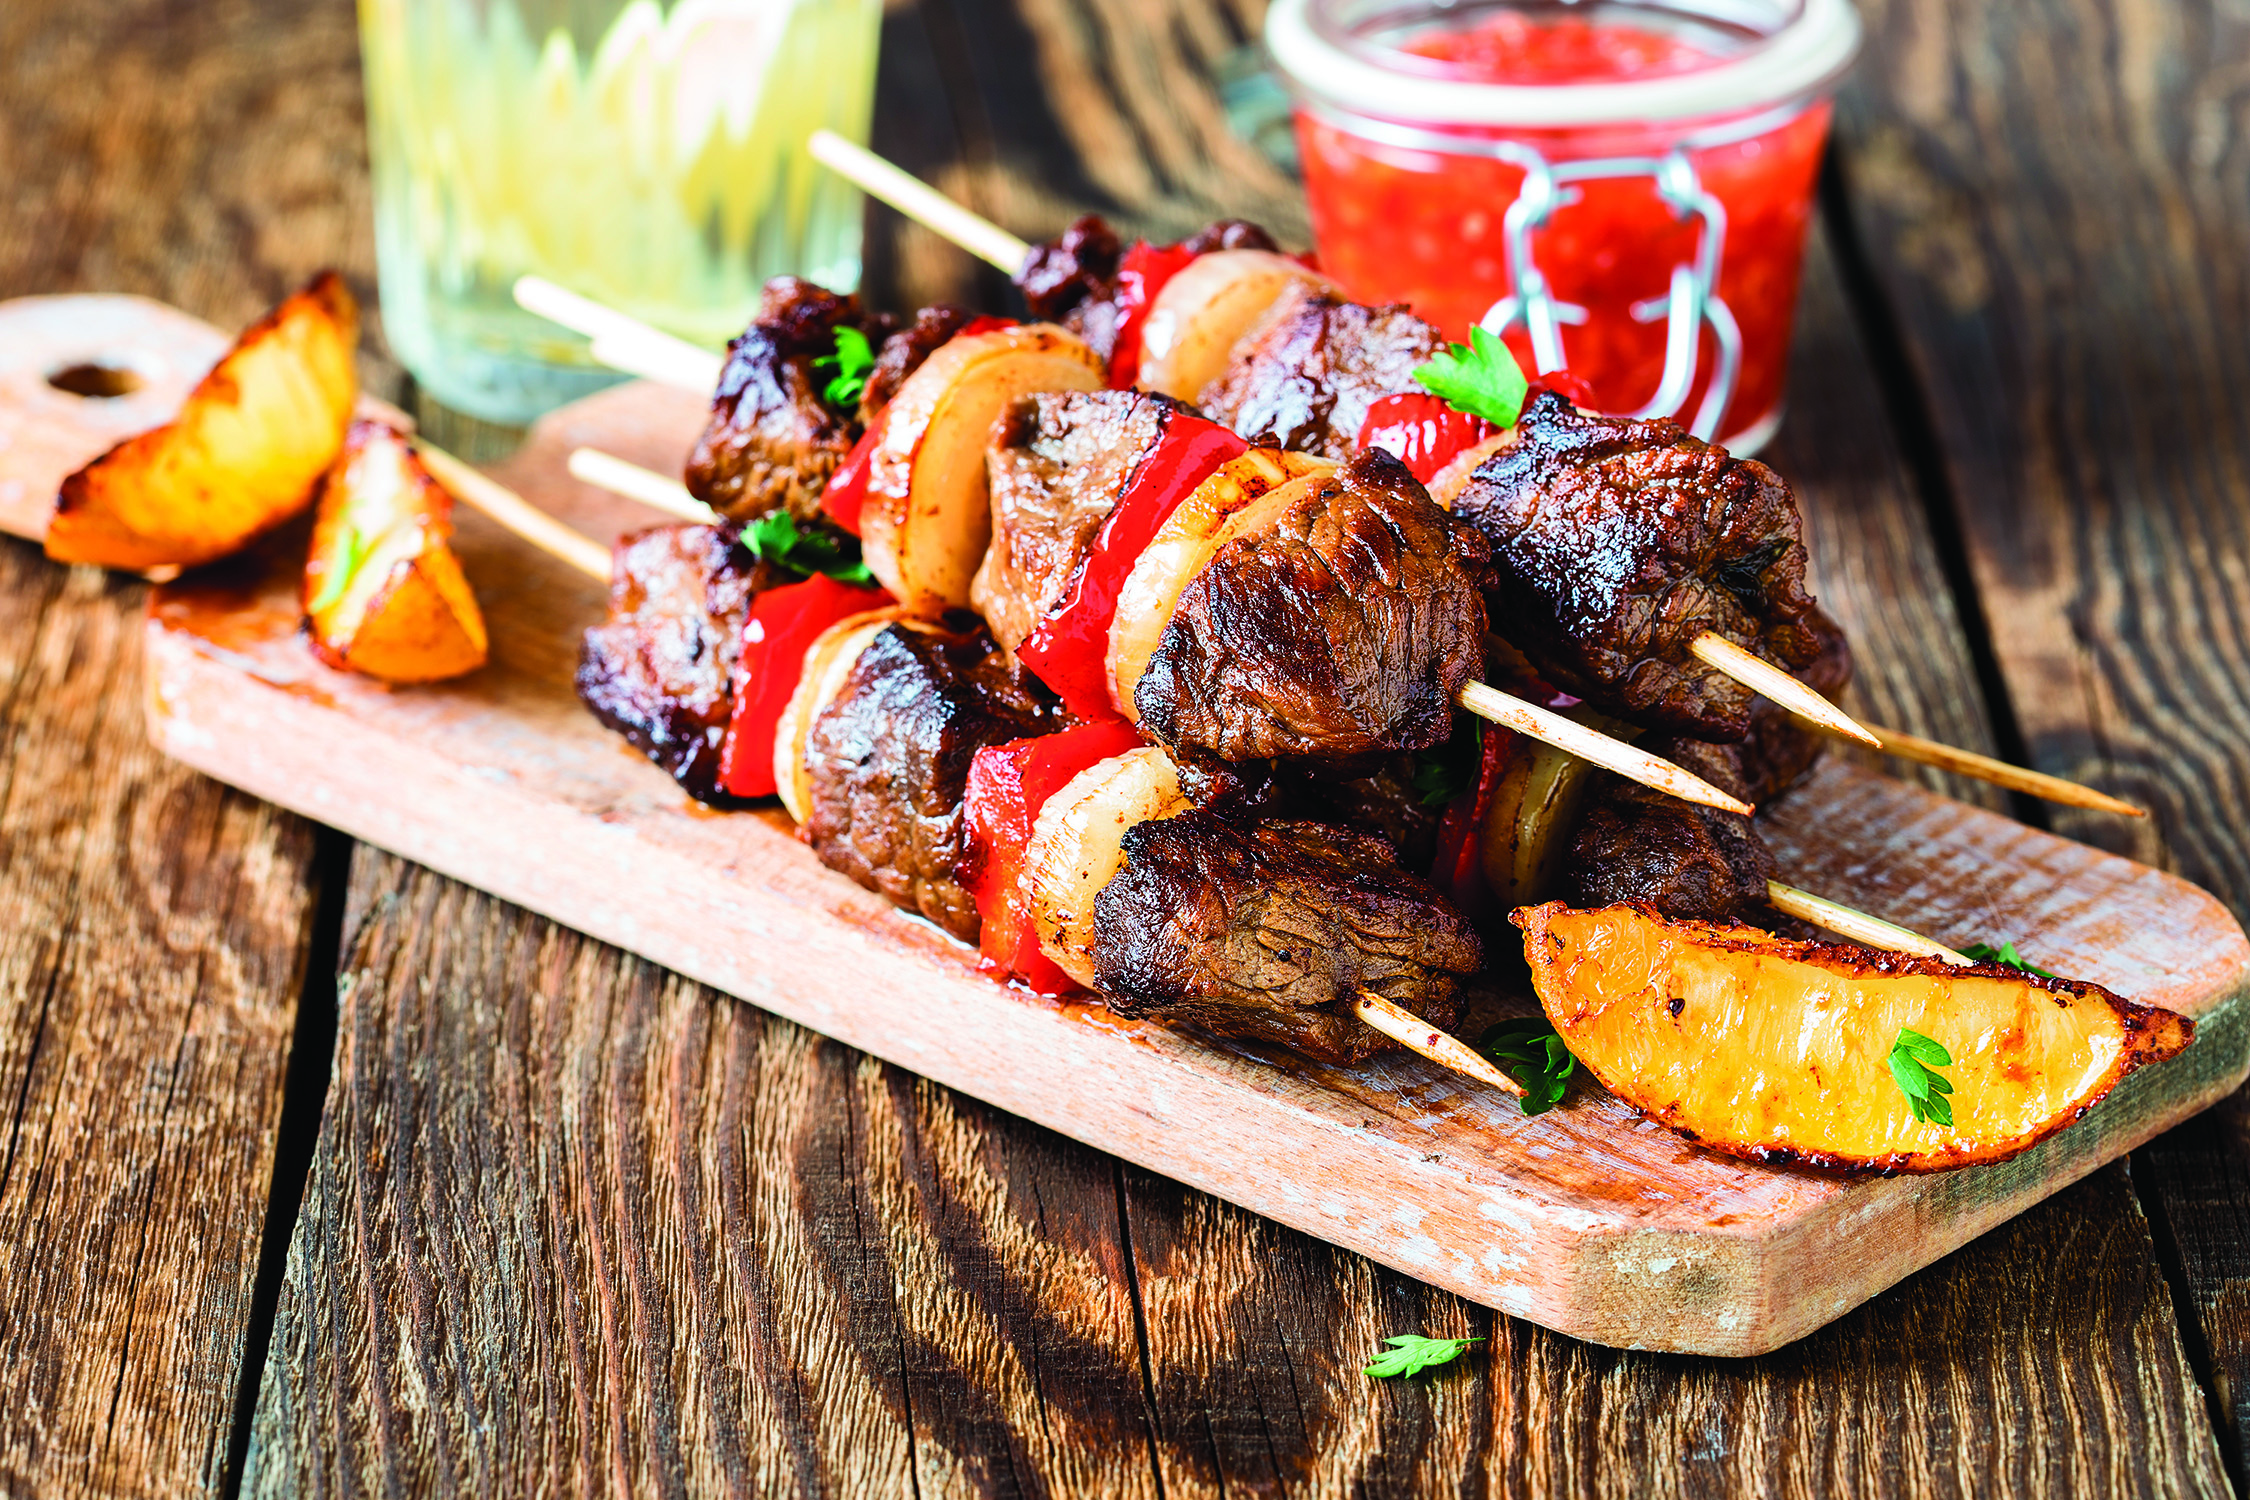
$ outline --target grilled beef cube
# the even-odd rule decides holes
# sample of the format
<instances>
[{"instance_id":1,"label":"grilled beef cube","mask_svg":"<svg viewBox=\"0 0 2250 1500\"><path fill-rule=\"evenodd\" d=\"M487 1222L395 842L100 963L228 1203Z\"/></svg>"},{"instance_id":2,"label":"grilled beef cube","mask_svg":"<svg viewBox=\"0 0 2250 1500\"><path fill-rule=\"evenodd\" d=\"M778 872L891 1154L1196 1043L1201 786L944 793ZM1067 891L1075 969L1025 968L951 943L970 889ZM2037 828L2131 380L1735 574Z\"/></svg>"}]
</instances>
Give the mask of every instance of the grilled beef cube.
<instances>
[{"instance_id":1,"label":"grilled beef cube","mask_svg":"<svg viewBox=\"0 0 2250 1500\"><path fill-rule=\"evenodd\" d=\"M980 922L974 900L956 876L964 838L962 802L971 761L977 749L1062 728L1067 719L1055 702L1013 667L983 627L964 614L949 617L944 627L889 626L861 653L837 695L814 722L807 748L812 794L804 835L824 863L969 943L977 940Z\"/></svg>"},{"instance_id":2,"label":"grilled beef cube","mask_svg":"<svg viewBox=\"0 0 2250 1500\"><path fill-rule=\"evenodd\" d=\"M1269 437L1283 447L1345 460L1353 454L1370 405L1384 395L1419 390L1412 371L1448 347L1440 332L1400 304L1373 307L1354 303L1305 283L1287 291L1239 344L1228 373L1201 392L1198 404L1210 417L1248 438Z\"/></svg>"},{"instance_id":3,"label":"grilled beef cube","mask_svg":"<svg viewBox=\"0 0 2250 1500\"><path fill-rule=\"evenodd\" d=\"M1198 808L1173 818L1140 824L1124 834L1125 867L1096 897L1095 967L1098 986L1113 1011L1213 1034L1276 1043L1329 1063L1355 1063L1396 1045L1352 1014L1357 990L1368 988L1444 1029L1458 1021L1457 984L1481 968L1482 952L1473 928L1427 884L1400 869L1392 847L1376 836L1309 821L1244 819L1218 809Z\"/></svg>"},{"instance_id":4,"label":"grilled beef cube","mask_svg":"<svg viewBox=\"0 0 2250 1500\"><path fill-rule=\"evenodd\" d=\"M998 639L1012 652L1068 593L1103 524L1143 460L1155 450L1173 416L1188 409L1160 395L1130 391L1039 393L1020 398L1004 416L987 457L993 530L991 546L974 580L970 597Z\"/></svg>"},{"instance_id":5,"label":"grilled beef cube","mask_svg":"<svg viewBox=\"0 0 2250 1500\"><path fill-rule=\"evenodd\" d=\"M1118 234L1097 215L1084 215L1053 240L1034 247L1016 278L1033 319L1060 323L1083 340L1106 361L1114 355L1121 314L1119 272L1125 247ZM1260 227L1242 220L1218 220L1178 244L1191 255L1224 249L1276 250L1276 243Z\"/></svg>"},{"instance_id":6,"label":"grilled beef cube","mask_svg":"<svg viewBox=\"0 0 2250 1500\"><path fill-rule=\"evenodd\" d=\"M1307 492L1269 527L1226 543L1185 587L1134 694L1143 732L1181 756L1204 755L1230 762L1285 756L1337 760L1425 748L1450 737L1453 698L1482 671L1485 613L1479 587L1485 548L1476 533L1456 526L1397 459L1371 449Z\"/></svg>"},{"instance_id":7,"label":"grilled beef cube","mask_svg":"<svg viewBox=\"0 0 2250 1500\"><path fill-rule=\"evenodd\" d=\"M752 558L732 525L672 524L621 537L614 552L608 617L584 636L574 685L592 713L672 775L693 798L716 805L732 802L717 786L720 753L731 710L731 680L753 594L769 584L769 569Z\"/></svg>"},{"instance_id":8,"label":"grilled beef cube","mask_svg":"<svg viewBox=\"0 0 2250 1500\"><path fill-rule=\"evenodd\" d=\"M814 518L830 474L843 462L860 434L855 411L831 406L823 398L824 379L813 369L814 361L834 355L838 328L855 327L878 345L889 331L888 316L864 311L854 297L834 294L808 281L784 275L766 284L756 319L730 345L707 424L686 467L685 484L695 496L731 518L744 521L782 507L800 522Z\"/></svg>"},{"instance_id":9,"label":"grilled beef cube","mask_svg":"<svg viewBox=\"0 0 2250 1500\"><path fill-rule=\"evenodd\" d=\"M1398 851L1400 862L1411 871L1428 871L1436 860L1438 832L1446 810L1443 804L1431 805L1414 785L1418 756L1400 753L1367 763L1335 766L1294 762L1282 768L1279 796L1289 814L1379 835Z\"/></svg>"},{"instance_id":10,"label":"grilled beef cube","mask_svg":"<svg viewBox=\"0 0 2250 1500\"><path fill-rule=\"evenodd\" d=\"M1667 918L1725 922L1739 920L1767 905L1767 882L1777 871L1775 860L1748 819L1736 814L1687 803L1605 774L1575 834L1563 870L1564 898L1583 908L1632 902L1650 905Z\"/></svg>"},{"instance_id":11,"label":"grilled beef cube","mask_svg":"<svg viewBox=\"0 0 2250 1500\"><path fill-rule=\"evenodd\" d=\"M903 383L936 350L976 317L974 313L958 307L941 304L922 308L916 313L913 323L890 333L880 344L873 368L868 372L857 409L858 421L864 426L872 423Z\"/></svg>"},{"instance_id":12,"label":"grilled beef cube","mask_svg":"<svg viewBox=\"0 0 2250 1500\"><path fill-rule=\"evenodd\" d=\"M1806 619L1815 604L1805 587L1806 556L1797 508L1787 484L1766 467L1695 439L1676 423L1584 415L1553 392L1536 395L1518 425L1518 441L1478 467L1453 509L1491 541L1497 581L1491 599L1494 628L1555 684L1613 715L1707 740L1739 741L1749 729L1753 693L1690 655L1690 641L1709 629L1793 671L1813 664L1823 644Z\"/></svg>"}]
</instances>

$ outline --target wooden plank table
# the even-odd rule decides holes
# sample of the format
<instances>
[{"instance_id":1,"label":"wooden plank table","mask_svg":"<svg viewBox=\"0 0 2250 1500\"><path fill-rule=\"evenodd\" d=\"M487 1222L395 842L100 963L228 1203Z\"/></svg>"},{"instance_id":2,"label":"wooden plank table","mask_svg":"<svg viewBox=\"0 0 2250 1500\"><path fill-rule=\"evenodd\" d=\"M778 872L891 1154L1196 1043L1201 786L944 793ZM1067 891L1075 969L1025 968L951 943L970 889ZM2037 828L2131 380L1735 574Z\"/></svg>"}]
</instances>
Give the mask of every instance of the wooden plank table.
<instances>
[{"instance_id":1,"label":"wooden plank table","mask_svg":"<svg viewBox=\"0 0 2250 1500\"><path fill-rule=\"evenodd\" d=\"M0 1490L8 1493L651 1492L1366 1493L2217 1494L2241 1482L2250 1388L2250 1106L2215 1109L1776 1356L1738 1363L1601 1350L1505 1319L1040 1130L169 766L140 738L138 588L0 543L0 1222ZM1804 496L1823 589L1862 646L1855 705L1874 718L2118 788L2157 808L2148 828L2058 816L2050 826L2180 872L2250 913L2250 452L2239 429L2250 379L2250 231L2241 102L2250 24L2239 8L2152 0L1864 0L1870 47L1843 102L1776 462ZM172 7L145 0L9 0L0 19L0 293L134 290L234 326L323 263L373 297L352 9L341 0ZM1213 72L1256 27L1256 0L919 0L886 15L877 146L1025 234L1090 205L1151 233L1234 212L1304 238L1290 179L1227 127ZM870 285L893 305L1003 291L958 253L877 214ZM1414 1383L1371 1383L1357 1369L1382 1335L1409 1329L1485 1338L1464 1368ZM408 396L372 322L364 371L377 393Z\"/></svg>"}]
</instances>

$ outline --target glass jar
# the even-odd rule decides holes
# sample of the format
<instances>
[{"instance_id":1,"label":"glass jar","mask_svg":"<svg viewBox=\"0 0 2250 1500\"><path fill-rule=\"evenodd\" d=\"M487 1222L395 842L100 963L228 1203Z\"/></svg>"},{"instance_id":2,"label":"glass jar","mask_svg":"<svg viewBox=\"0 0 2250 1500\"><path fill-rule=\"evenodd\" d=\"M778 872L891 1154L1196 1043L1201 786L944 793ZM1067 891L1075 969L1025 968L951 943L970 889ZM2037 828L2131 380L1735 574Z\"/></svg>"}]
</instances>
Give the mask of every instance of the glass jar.
<instances>
[{"instance_id":1,"label":"glass jar","mask_svg":"<svg viewBox=\"0 0 2250 1500\"><path fill-rule=\"evenodd\" d=\"M1269 49L1292 86L1307 195L1321 267L1364 302L1406 302L1458 341L1477 323L1504 336L1529 368L1581 375L1609 411L1680 418L1698 434L1753 452L1778 426L1803 249L1834 87L1857 49L1861 26L1848 0L1661 0L1619 4L1566 0L1276 0L1266 24Z\"/></svg>"}]
</instances>

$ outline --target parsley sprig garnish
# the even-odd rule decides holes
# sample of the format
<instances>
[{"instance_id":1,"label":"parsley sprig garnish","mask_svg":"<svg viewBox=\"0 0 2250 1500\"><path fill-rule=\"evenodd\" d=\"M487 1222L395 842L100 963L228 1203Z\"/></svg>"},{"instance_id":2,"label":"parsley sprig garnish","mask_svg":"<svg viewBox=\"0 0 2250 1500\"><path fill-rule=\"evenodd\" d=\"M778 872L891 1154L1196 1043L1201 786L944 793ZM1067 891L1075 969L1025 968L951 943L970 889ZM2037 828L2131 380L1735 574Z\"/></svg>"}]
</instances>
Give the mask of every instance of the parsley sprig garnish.
<instances>
[{"instance_id":1,"label":"parsley sprig garnish","mask_svg":"<svg viewBox=\"0 0 2250 1500\"><path fill-rule=\"evenodd\" d=\"M1969 945L1960 950L1963 955L1976 961L2000 964L2042 977L2059 978L2055 973L2030 963L2020 953L2012 940L1997 948L1982 942Z\"/></svg>"},{"instance_id":2,"label":"parsley sprig garnish","mask_svg":"<svg viewBox=\"0 0 2250 1500\"><path fill-rule=\"evenodd\" d=\"M1945 1097L1953 1092L1953 1085L1934 1070L1953 1064L1949 1052L1936 1040L1902 1026L1891 1048L1887 1063L1895 1082L1907 1098L1915 1121L1949 1127L1954 1123L1950 1101Z\"/></svg>"},{"instance_id":3,"label":"parsley sprig garnish","mask_svg":"<svg viewBox=\"0 0 2250 1500\"><path fill-rule=\"evenodd\" d=\"M1561 1103L1577 1063L1552 1025L1544 1016L1503 1021L1486 1030L1480 1039L1480 1049L1527 1091L1519 1102L1526 1115L1539 1115Z\"/></svg>"},{"instance_id":4,"label":"parsley sprig garnish","mask_svg":"<svg viewBox=\"0 0 2250 1500\"><path fill-rule=\"evenodd\" d=\"M1410 782L1422 805L1430 807L1445 807L1458 797L1475 789L1482 763L1483 732L1481 719L1473 719L1468 733L1458 733L1442 744L1415 756Z\"/></svg>"},{"instance_id":5,"label":"parsley sprig garnish","mask_svg":"<svg viewBox=\"0 0 2250 1500\"><path fill-rule=\"evenodd\" d=\"M801 530L787 511L776 509L744 528L740 539L754 557L807 578L818 572L844 584L867 586L875 581L864 560L826 530Z\"/></svg>"},{"instance_id":6,"label":"parsley sprig garnish","mask_svg":"<svg viewBox=\"0 0 2250 1500\"><path fill-rule=\"evenodd\" d=\"M864 389L866 377L875 363L874 353L867 337L856 327L844 325L835 329L836 341L834 354L814 359L813 368L816 375L829 373L822 391L823 401L834 407L847 408L857 404Z\"/></svg>"},{"instance_id":7,"label":"parsley sprig garnish","mask_svg":"<svg viewBox=\"0 0 2250 1500\"><path fill-rule=\"evenodd\" d=\"M1502 428L1515 425L1529 385L1524 373L1504 343L1481 326L1471 329L1471 345L1449 345L1449 351L1435 356L1412 372L1415 380L1456 410L1485 419Z\"/></svg>"},{"instance_id":8,"label":"parsley sprig garnish","mask_svg":"<svg viewBox=\"0 0 2250 1500\"><path fill-rule=\"evenodd\" d=\"M1426 1369L1451 1362L1481 1338L1435 1339L1413 1334L1390 1337L1385 1341L1389 1348L1380 1353L1362 1372L1377 1379L1410 1376Z\"/></svg>"}]
</instances>

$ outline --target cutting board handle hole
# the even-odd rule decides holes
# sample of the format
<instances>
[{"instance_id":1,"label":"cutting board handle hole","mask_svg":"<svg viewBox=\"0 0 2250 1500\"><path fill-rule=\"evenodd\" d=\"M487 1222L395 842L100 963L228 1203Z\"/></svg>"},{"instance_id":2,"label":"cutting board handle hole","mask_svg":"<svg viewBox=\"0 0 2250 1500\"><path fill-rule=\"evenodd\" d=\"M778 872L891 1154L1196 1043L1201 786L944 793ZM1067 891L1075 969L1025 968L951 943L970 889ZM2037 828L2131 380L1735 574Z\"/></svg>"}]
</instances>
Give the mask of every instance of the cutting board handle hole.
<instances>
[{"instance_id":1,"label":"cutting board handle hole","mask_svg":"<svg viewBox=\"0 0 2250 1500\"><path fill-rule=\"evenodd\" d=\"M56 370L46 377L47 384L57 390L87 398L112 399L132 394L141 389L145 382L140 374L129 368L95 363L79 363Z\"/></svg>"}]
</instances>

